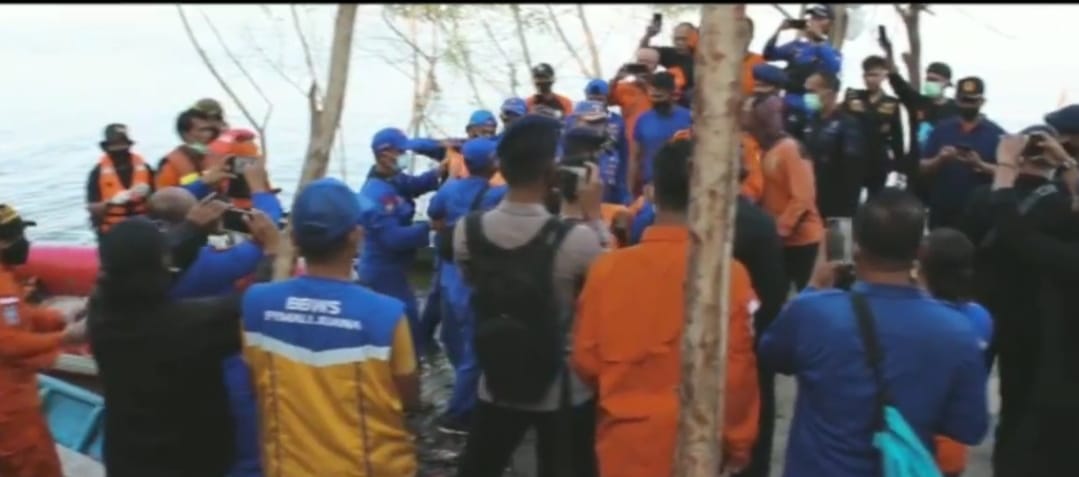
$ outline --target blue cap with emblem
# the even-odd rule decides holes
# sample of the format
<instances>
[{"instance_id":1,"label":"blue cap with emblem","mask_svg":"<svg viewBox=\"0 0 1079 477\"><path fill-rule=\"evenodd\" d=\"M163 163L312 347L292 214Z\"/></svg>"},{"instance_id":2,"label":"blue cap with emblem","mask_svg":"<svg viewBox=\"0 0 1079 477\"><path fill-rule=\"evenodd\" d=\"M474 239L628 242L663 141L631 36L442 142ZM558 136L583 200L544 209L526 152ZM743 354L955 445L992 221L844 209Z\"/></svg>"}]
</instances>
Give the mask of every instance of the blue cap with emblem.
<instances>
[{"instance_id":1,"label":"blue cap with emblem","mask_svg":"<svg viewBox=\"0 0 1079 477\"><path fill-rule=\"evenodd\" d=\"M513 97L505 100L500 109L502 113L513 114L513 115L522 116L527 113L527 105L524 99Z\"/></svg>"},{"instance_id":2,"label":"blue cap with emblem","mask_svg":"<svg viewBox=\"0 0 1079 477\"><path fill-rule=\"evenodd\" d=\"M292 235L297 245L304 249L315 249L336 246L363 221L364 208L361 202L367 199L350 190L348 186L339 180L332 178L323 178L312 182L303 189L296 198L289 217L292 227Z\"/></svg>"},{"instance_id":3,"label":"blue cap with emblem","mask_svg":"<svg viewBox=\"0 0 1079 477\"><path fill-rule=\"evenodd\" d=\"M402 152L407 151L412 149L413 143L404 132L397 128L385 128L380 130L373 136L371 144L372 151L376 153L386 149L395 149Z\"/></svg>"},{"instance_id":4,"label":"blue cap with emblem","mask_svg":"<svg viewBox=\"0 0 1079 477\"><path fill-rule=\"evenodd\" d=\"M767 63L761 63L753 66L752 70L752 74L754 81L764 84L780 88L785 87L788 81L786 73L778 67Z\"/></svg>"},{"instance_id":5,"label":"blue cap with emblem","mask_svg":"<svg viewBox=\"0 0 1079 477\"><path fill-rule=\"evenodd\" d=\"M464 143L461 150L464 160L466 166L470 172L485 169L492 165L495 161L498 142L489 138L475 138Z\"/></svg>"}]
</instances>

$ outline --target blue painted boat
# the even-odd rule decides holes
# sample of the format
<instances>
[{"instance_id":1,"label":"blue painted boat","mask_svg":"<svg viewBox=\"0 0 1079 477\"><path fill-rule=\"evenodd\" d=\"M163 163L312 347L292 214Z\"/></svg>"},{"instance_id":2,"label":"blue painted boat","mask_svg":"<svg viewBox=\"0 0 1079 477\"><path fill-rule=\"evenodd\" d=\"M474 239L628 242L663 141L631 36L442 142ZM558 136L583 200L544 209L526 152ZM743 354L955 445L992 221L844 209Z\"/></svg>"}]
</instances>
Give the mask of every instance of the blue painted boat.
<instances>
[{"instance_id":1,"label":"blue painted boat","mask_svg":"<svg viewBox=\"0 0 1079 477\"><path fill-rule=\"evenodd\" d=\"M42 411L56 443L65 448L100 462L102 457L104 404L103 396L49 376L39 375L39 393L42 405Z\"/></svg>"}]
</instances>

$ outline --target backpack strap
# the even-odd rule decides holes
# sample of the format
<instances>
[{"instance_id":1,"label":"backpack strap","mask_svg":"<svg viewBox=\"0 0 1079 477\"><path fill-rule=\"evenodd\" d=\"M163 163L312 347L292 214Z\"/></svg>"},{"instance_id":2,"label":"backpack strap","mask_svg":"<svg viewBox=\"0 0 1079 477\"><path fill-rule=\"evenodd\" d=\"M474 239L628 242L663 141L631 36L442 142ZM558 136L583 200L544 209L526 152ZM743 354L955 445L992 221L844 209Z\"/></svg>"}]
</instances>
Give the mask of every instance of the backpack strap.
<instances>
[{"instance_id":1,"label":"backpack strap","mask_svg":"<svg viewBox=\"0 0 1079 477\"><path fill-rule=\"evenodd\" d=\"M864 348L866 362L872 373L876 389L875 393L876 407L875 429L880 430L884 428L884 410L891 402L891 397L884 378L882 369L884 356L881 348L876 330L875 319L867 299L863 294L853 291L848 294L855 316Z\"/></svg>"},{"instance_id":2,"label":"backpack strap","mask_svg":"<svg viewBox=\"0 0 1079 477\"><path fill-rule=\"evenodd\" d=\"M482 207L483 201L490 187L489 182L485 182L483 186L476 195L470 205L470 211L477 211Z\"/></svg>"}]
</instances>

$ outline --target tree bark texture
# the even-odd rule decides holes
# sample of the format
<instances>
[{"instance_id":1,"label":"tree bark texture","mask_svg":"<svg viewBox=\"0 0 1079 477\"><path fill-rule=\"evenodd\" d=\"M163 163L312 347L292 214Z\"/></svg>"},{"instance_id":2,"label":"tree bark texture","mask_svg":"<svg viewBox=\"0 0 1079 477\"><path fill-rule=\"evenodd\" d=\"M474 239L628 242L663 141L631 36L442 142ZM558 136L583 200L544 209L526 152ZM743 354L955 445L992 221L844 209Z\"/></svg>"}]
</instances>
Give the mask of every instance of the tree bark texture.
<instances>
[{"instance_id":1,"label":"tree bark texture","mask_svg":"<svg viewBox=\"0 0 1079 477\"><path fill-rule=\"evenodd\" d=\"M311 118L310 125L309 142L300 181L296 189L296 197L308 183L325 175L338 124L341 118L347 86L355 22L359 4L339 4L336 16L330 60L330 65L324 97L319 101L317 88L313 82L309 95L309 103ZM295 263L295 251L291 243L291 225L285 229L286 239L281 241L282 245L275 260L274 279L281 280L290 277Z\"/></svg>"},{"instance_id":2,"label":"tree bark texture","mask_svg":"<svg viewBox=\"0 0 1079 477\"><path fill-rule=\"evenodd\" d=\"M699 46L696 55L696 89L693 103L695 147L691 177L691 198L689 216L693 238L686 281L686 323L683 335L679 430L673 475L679 477L713 477L718 475L721 456L722 407L726 349L726 330L729 313L729 274L737 183L739 131L737 120L741 102L740 75L749 34L744 4L707 4L702 6Z\"/></svg>"}]
</instances>

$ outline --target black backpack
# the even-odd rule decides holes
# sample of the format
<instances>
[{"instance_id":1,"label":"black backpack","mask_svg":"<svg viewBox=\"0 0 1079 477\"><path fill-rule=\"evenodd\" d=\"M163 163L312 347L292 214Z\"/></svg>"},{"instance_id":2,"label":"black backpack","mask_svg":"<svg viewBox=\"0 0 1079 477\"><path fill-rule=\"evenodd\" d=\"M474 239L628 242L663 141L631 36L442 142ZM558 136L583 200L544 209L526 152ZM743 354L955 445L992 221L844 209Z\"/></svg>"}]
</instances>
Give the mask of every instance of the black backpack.
<instances>
[{"instance_id":1,"label":"black backpack","mask_svg":"<svg viewBox=\"0 0 1079 477\"><path fill-rule=\"evenodd\" d=\"M453 248L454 224L450 224L447 228L436 235L436 249L440 258L446 261L453 261ZM489 183L485 183L471 202L469 210L473 212L481 209L485 197L489 189Z\"/></svg>"},{"instance_id":2,"label":"black backpack","mask_svg":"<svg viewBox=\"0 0 1079 477\"><path fill-rule=\"evenodd\" d=\"M564 318L555 293L553 281L555 255L572 225L551 216L532 240L522 246L512 249L504 249L491 242L483 233L482 212L474 212L466 217L466 244L469 255L468 272L473 290L471 300L475 318L474 349L479 367L483 371L488 389L496 400L523 403L536 402L543 398L552 383L564 370L565 335Z\"/></svg>"}]
</instances>

